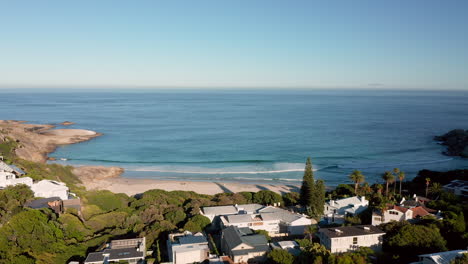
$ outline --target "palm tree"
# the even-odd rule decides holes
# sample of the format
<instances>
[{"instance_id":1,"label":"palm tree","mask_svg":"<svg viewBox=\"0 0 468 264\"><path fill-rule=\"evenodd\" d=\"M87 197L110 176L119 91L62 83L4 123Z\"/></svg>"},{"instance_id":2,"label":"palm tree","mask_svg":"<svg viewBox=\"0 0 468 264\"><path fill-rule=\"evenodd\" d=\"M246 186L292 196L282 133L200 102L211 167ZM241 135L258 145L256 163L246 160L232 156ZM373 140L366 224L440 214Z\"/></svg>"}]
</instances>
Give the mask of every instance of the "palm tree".
<instances>
[{"instance_id":1,"label":"palm tree","mask_svg":"<svg viewBox=\"0 0 468 264\"><path fill-rule=\"evenodd\" d=\"M305 233L306 237L308 237L310 241L311 242L312 242L314 234L316 233L318 229L317 230L317 225L308 225L310 226L306 226L304 233Z\"/></svg>"},{"instance_id":2,"label":"palm tree","mask_svg":"<svg viewBox=\"0 0 468 264\"><path fill-rule=\"evenodd\" d=\"M386 194L388 198L388 191L389 183L393 182L394 180L394 176L390 171L386 171L382 176L382 178L386 183Z\"/></svg>"},{"instance_id":3,"label":"palm tree","mask_svg":"<svg viewBox=\"0 0 468 264\"><path fill-rule=\"evenodd\" d=\"M377 184L376 186L377 190L377 192L380 196L382 193L383 186L381 184Z\"/></svg>"},{"instance_id":4,"label":"palm tree","mask_svg":"<svg viewBox=\"0 0 468 264\"><path fill-rule=\"evenodd\" d=\"M362 187L362 190L364 194L368 194L372 193L372 189L367 182L365 182Z\"/></svg>"},{"instance_id":5,"label":"palm tree","mask_svg":"<svg viewBox=\"0 0 468 264\"><path fill-rule=\"evenodd\" d=\"M442 187L440 183L436 182L434 182L430 188L429 192L435 195L440 194L442 190Z\"/></svg>"},{"instance_id":6,"label":"palm tree","mask_svg":"<svg viewBox=\"0 0 468 264\"><path fill-rule=\"evenodd\" d=\"M399 168L395 168L394 167L393 172L395 179L397 178L398 178L400 171L400 169ZM396 180L395 180L393 186L393 193L395 196L396 190Z\"/></svg>"},{"instance_id":7,"label":"palm tree","mask_svg":"<svg viewBox=\"0 0 468 264\"><path fill-rule=\"evenodd\" d=\"M399 185L399 193L401 197L402 186L402 182L405 178L405 173L401 171L400 171L398 175L400 187Z\"/></svg>"},{"instance_id":8,"label":"palm tree","mask_svg":"<svg viewBox=\"0 0 468 264\"><path fill-rule=\"evenodd\" d=\"M355 194L357 194L357 189L359 184L365 180L365 176L363 175L361 171L357 170L354 170L349 176L349 177L355 184Z\"/></svg>"},{"instance_id":9,"label":"palm tree","mask_svg":"<svg viewBox=\"0 0 468 264\"><path fill-rule=\"evenodd\" d=\"M426 180L426 196L425 194L426 198L428 195L428 189L431 179L429 178L424 179Z\"/></svg>"}]
</instances>

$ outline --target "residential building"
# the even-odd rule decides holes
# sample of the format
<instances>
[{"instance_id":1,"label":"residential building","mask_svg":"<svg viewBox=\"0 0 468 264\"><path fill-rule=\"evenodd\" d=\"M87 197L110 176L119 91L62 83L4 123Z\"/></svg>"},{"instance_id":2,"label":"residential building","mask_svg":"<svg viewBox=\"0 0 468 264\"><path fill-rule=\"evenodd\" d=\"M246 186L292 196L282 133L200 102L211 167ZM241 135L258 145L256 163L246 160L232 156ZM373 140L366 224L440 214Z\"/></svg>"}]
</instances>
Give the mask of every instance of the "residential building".
<instances>
[{"instance_id":1,"label":"residential building","mask_svg":"<svg viewBox=\"0 0 468 264\"><path fill-rule=\"evenodd\" d=\"M264 235L256 234L249 228L238 228L234 226L230 226L222 231L221 243L221 247L225 255L229 256L235 263L242 263L250 261L262 262L266 259L266 255L269 250L269 246L266 238Z\"/></svg>"},{"instance_id":2,"label":"residential building","mask_svg":"<svg viewBox=\"0 0 468 264\"><path fill-rule=\"evenodd\" d=\"M293 235L303 235L306 227L312 224L312 220L306 216L288 211L277 207L267 206L263 206L256 204L248 204L244 205L221 206L220 210L215 209L219 207L207 207L203 208L203 214L214 221L219 220L220 228L225 228L231 226L235 226L240 228L247 227L256 230L266 230L272 236L284 234Z\"/></svg>"},{"instance_id":3,"label":"residential building","mask_svg":"<svg viewBox=\"0 0 468 264\"><path fill-rule=\"evenodd\" d=\"M209 259L210 255L209 251L208 242L205 236L201 233L193 234L187 231L183 233L170 234L167 243L167 247L168 251L169 261L174 264L189 264L197 262L202 262Z\"/></svg>"},{"instance_id":4,"label":"residential building","mask_svg":"<svg viewBox=\"0 0 468 264\"><path fill-rule=\"evenodd\" d=\"M274 242L270 243L271 248L274 249L282 249L287 251L294 256L299 256L301 252L301 250L299 244L295 241L277 241L279 242Z\"/></svg>"},{"instance_id":5,"label":"residential building","mask_svg":"<svg viewBox=\"0 0 468 264\"><path fill-rule=\"evenodd\" d=\"M17 177L24 175L24 172L15 166L13 165L9 165L2 161L0 161L0 188L4 188L11 185L24 184L30 187L32 186L33 182L32 178L28 177Z\"/></svg>"},{"instance_id":6,"label":"residential building","mask_svg":"<svg viewBox=\"0 0 468 264\"><path fill-rule=\"evenodd\" d=\"M64 211L63 201L58 197L49 197L51 198L46 198L34 200L28 202L23 206L28 207L34 209L50 208L51 209L56 213L61 215Z\"/></svg>"},{"instance_id":7,"label":"residential building","mask_svg":"<svg viewBox=\"0 0 468 264\"><path fill-rule=\"evenodd\" d=\"M364 196L358 197L360 196L355 196L336 200L330 200L325 203L324 210L324 219L327 223L332 224L330 223L343 224L345 221L345 217L358 215L368 208L369 202Z\"/></svg>"},{"instance_id":8,"label":"residential building","mask_svg":"<svg viewBox=\"0 0 468 264\"><path fill-rule=\"evenodd\" d=\"M412 264L450 264L451 261L457 257L462 255L463 254L468 253L468 250L454 250L450 251L442 252L427 254L417 256L419 257L419 261L417 262L409 263Z\"/></svg>"},{"instance_id":9,"label":"residential building","mask_svg":"<svg viewBox=\"0 0 468 264\"><path fill-rule=\"evenodd\" d=\"M32 185L31 189L34 193L34 196L37 197L47 198L52 197L58 197L63 200L67 200L69 197L69 189L64 183L51 180L42 180Z\"/></svg>"},{"instance_id":10,"label":"residential building","mask_svg":"<svg viewBox=\"0 0 468 264\"><path fill-rule=\"evenodd\" d=\"M356 250L360 247L368 247L375 251L380 251L382 246L383 236L386 233L374 226L368 225L361 225L359 226L349 226L329 228L320 228L317 235L320 239L320 243L333 253L339 253Z\"/></svg>"},{"instance_id":11,"label":"residential building","mask_svg":"<svg viewBox=\"0 0 468 264\"><path fill-rule=\"evenodd\" d=\"M106 247L103 251L97 252L89 253L84 263L87 264L97 264L118 263L124 261L133 264L140 263L138 264L143 264L146 256L146 241L145 237L141 238L130 239L116 240L112 240Z\"/></svg>"},{"instance_id":12,"label":"residential building","mask_svg":"<svg viewBox=\"0 0 468 264\"><path fill-rule=\"evenodd\" d=\"M383 210L377 210L373 212L372 217L372 225L378 225L383 223L387 223L391 221L418 221L422 217L426 216L431 215L437 218L440 218L439 214L432 214L438 211L422 206L420 206L409 208L396 205L389 205L386 210L382 211Z\"/></svg>"},{"instance_id":13,"label":"residential building","mask_svg":"<svg viewBox=\"0 0 468 264\"><path fill-rule=\"evenodd\" d=\"M454 193L456 195L467 197L468 197L468 181L460 180L453 180L448 184L443 186L443 189L448 192Z\"/></svg>"},{"instance_id":14,"label":"residential building","mask_svg":"<svg viewBox=\"0 0 468 264\"><path fill-rule=\"evenodd\" d=\"M205 216L211 220L209 221L214 221L216 217L230 215L245 214L249 214L255 213L260 209L264 208L265 206L258 204L249 204L239 205L235 204L237 205L218 206L210 207L206 207L202 208L201 214Z\"/></svg>"}]
</instances>

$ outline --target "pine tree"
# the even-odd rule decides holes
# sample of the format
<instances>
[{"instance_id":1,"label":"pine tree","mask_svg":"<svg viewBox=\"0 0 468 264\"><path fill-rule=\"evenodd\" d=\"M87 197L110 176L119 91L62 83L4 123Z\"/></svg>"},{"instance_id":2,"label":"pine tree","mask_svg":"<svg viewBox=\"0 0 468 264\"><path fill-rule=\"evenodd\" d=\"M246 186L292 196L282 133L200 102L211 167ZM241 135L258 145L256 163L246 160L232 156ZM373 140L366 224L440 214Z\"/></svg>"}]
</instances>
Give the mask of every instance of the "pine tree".
<instances>
[{"instance_id":1,"label":"pine tree","mask_svg":"<svg viewBox=\"0 0 468 264\"><path fill-rule=\"evenodd\" d=\"M308 157L306 163L305 171L304 174L301 188L300 193L300 204L304 206L310 206L311 201L312 197L312 189L314 185L314 180L311 161L310 157Z\"/></svg>"},{"instance_id":2,"label":"pine tree","mask_svg":"<svg viewBox=\"0 0 468 264\"><path fill-rule=\"evenodd\" d=\"M311 160L308 156L306 163L305 171L301 188L300 199L301 205L305 206L310 216L314 218L319 219L323 215L325 199L325 186L323 180L315 181L313 173Z\"/></svg>"}]
</instances>

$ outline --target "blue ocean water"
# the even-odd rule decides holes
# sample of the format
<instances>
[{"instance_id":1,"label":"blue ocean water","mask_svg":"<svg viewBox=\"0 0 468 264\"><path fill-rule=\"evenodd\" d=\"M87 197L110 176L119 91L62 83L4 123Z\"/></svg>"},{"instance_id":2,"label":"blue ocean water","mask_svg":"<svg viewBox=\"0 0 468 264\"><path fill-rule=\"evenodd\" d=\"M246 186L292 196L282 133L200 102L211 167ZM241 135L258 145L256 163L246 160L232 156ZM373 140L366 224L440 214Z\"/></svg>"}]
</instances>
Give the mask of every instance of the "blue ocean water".
<instances>
[{"instance_id":1,"label":"blue ocean water","mask_svg":"<svg viewBox=\"0 0 468 264\"><path fill-rule=\"evenodd\" d=\"M410 179L421 169L444 170L468 167L468 160L441 155L443 148L431 139L435 136L456 128L468 128L468 92L378 91L284 91L273 90L253 91L115 91L33 92L0 91L0 119L28 120L32 123L59 123L67 120L77 123L69 128L82 128L100 132L105 134L88 142L61 147L50 156L67 159L61 163L120 166L126 169L125 177L222 181L244 181L278 183L300 183L306 157L311 156L317 177L325 180L328 185L350 182L347 176L355 169L362 170L369 182L381 181L379 176L386 170L398 167L405 171Z\"/></svg>"}]
</instances>

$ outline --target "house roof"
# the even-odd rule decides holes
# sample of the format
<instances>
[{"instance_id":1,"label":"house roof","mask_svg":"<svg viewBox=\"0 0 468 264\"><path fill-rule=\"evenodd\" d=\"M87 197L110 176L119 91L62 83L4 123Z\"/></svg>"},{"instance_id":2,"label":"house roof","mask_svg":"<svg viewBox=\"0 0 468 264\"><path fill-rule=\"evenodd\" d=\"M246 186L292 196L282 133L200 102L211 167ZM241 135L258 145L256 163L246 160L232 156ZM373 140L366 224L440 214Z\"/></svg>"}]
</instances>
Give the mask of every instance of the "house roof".
<instances>
[{"instance_id":1,"label":"house roof","mask_svg":"<svg viewBox=\"0 0 468 264\"><path fill-rule=\"evenodd\" d=\"M253 220L252 215L250 214L242 214L240 215L231 215L225 216L225 217L229 223L234 223L232 224L239 223L243 223L252 222Z\"/></svg>"},{"instance_id":2,"label":"house roof","mask_svg":"<svg viewBox=\"0 0 468 264\"><path fill-rule=\"evenodd\" d=\"M14 171L12 167L4 162L2 161L0 161L0 171L12 172Z\"/></svg>"},{"instance_id":3,"label":"house roof","mask_svg":"<svg viewBox=\"0 0 468 264\"><path fill-rule=\"evenodd\" d=\"M352 196L354 197L350 197L336 200L332 200L326 202L326 205L330 207L340 208L354 205L360 205L366 202L368 203L368 201L364 200L363 202L360 197L356 196ZM332 201L333 201L334 205L332 205Z\"/></svg>"},{"instance_id":4,"label":"house roof","mask_svg":"<svg viewBox=\"0 0 468 264\"><path fill-rule=\"evenodd\" d=\"M37 189L54 190L66 190L70 189L64 183L51 180L42 180L37 183L34 183L32 187L32 189Z\"/></svg>"},{"instance_id":5,"label":"house roof","mask_svg":"<svg viewBox=\"0 0 468 264\"><path fill-rule=\"evenodd\" d=\"M320 228L319 231L320 232L326 235L327 237L332 238L339 237L358 236L362 236L374 234L385 234L385 232L374 226L370 225L361 225L357 226L347 226L343 227L327 228Z\"/></svg>"},{"instance_id":6,"label":"house roof","mask_svg":"<svg viewBox=\"0 0 468 264\"><path fill-rule=\"evenodd\" d=\"M250 229L246 228L238 228L234 226L230 226L223 230L223 237L231 250L239 245L244 243L254 248L252 249L244 249L248 252L256 251L262 251L266 248L268 251L268 244L267 240L265 236L260 234L254 234ZM243 251L241 250L235 250L238 251Z\"/></svg>"},{"instance_id":7,"label":"house roof","mask_svg":"<svg viewBox=\"0 0 468 264\"><path fill-rule=\"evenodd\" d=\"M14 166L13 164L9 166L17 173L21 175L27 174L25 172L15 165Z\"/></svg>"},{"instance_id":8,"label":"house roof","mask_svg":"<svg viewBox=\"0 0 468 264\"><path fill-rule=\"evenodd\" d=\"M419 207L415 207L410 209L412 212L413 210L413 218L420 217L421 217L431 214L426 210L424 210L426 209L420 206Z\"/></svg>"},{"instance_id":9,"label":"house roof","mask_svg":"<svg viewBox=\"0 0 468 264\"><path fill-rule=\"evenodd\" d=\"M62 200L58 197L49 197L51 198L46 198L29 201L30 202L25 203L25 206L30 208L37 209L43 208L47 208L49 207L48 203L54 201L60 201Z\"/></svg>"},{"instance_id":10,"label":"house roof","mask_svg":"<svg viewBox=\"0 0 468 264\"><path fill-rule=\"evenodd\" d=\"M266 207L265 206L258 204L240 204L242 205L237 205L237 208L239 211L242 210L249 212L256 212L262 208Z\"/></svg>"},{"instance_id":11,"label":"house roof","mask_svg":"<svg viewBox=\"0 0 468 264\"><path fill-rule=\"evenodd\" d=\"M202 235L196 235L198 236L193 235L189 235L187 236L182 236L178 238L180 244L195 244L208 243L207 239Z\"/></svg>"},{"instance_id":12,"label":"house roof","mask_svg":"<svg viewBox=\"0 0 468 264\"><path fill-rule=\"evenodd\" d=\"M429 254L419 255L420 258L427 258L431 259L434 263L439 264L449 264L451 260L452 260L460 255L468 252L467 250L455 250L451 251L441 252Z\"/></svg>"},{"instance_id":13,"label":"house roof","mask_svg":"<svg viewBox=\"0 0 468 264\"><path fill-rule=\"evenodd\" d=\"M85 261L85 263L99 262L103 262L105 258L105 255L109 254L108 260L111 261L115 261L127 259L141 258L144 257L144 252L138 250L134 248L120 248L116 249L105 249L105 250L101 252L97 252L89 253Z\"/></svg>"},{"instance_id":14,"label":"house roof","mask_svg":"<svg viewBox=\"0 0 468 264\"><path fill-rule=\"evenodd\" d=\"M230 205L226 206L222 206L208 207L203 207L203 213L206 215L220 215L237 214L237 210L234 205Z\"/></svg>"}]
</instances>

